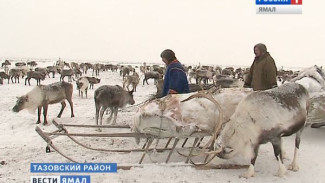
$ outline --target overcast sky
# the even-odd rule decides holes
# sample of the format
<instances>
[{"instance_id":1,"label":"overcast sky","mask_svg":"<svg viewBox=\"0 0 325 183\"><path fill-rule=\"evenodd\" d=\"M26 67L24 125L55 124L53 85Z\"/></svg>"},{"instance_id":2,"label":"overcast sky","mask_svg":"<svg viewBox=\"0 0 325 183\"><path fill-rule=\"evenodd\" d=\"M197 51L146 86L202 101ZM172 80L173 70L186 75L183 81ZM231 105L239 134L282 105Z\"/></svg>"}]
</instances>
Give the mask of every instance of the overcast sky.
<instances>
[{"instance_id":1,"label":"overcast sky","mask_svg":"<svg viewBox=\"0 0 325 183\"><path fill-rule=\"evenodd\" d=\"M308 67L314 65L325 65L325 21L324 0L303 1L302 15L260 15L256 14L255 0L106 0L0 0L0 60L13 57L30 58L49 58L56 59L60 57L65 60L73 59L134 62L161 62L160 53L167 48L174 50L178 59L185 64L199 63L204 64L227 65L245 65L250 66L254 58L253 47L256 43L265 43L270 53L273 57L278 67Z\"/></svg>"}]
</instances>

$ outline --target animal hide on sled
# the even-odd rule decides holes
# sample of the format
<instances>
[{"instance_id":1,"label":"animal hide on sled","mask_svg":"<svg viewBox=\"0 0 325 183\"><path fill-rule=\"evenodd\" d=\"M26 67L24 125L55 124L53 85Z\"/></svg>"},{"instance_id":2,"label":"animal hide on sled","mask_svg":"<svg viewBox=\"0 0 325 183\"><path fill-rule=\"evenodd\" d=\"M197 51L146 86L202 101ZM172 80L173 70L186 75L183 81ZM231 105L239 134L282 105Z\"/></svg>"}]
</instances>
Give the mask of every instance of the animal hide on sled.
<instances>
[{"instance_id":1,"label":"animal hide on sled","mask_svg":"<svg viewBox=\"0 0 325 183\"><path fill-rule=\"evenodd\" d=\"M205 98L194 98L190 100L181 102L196 93L189 93L187 94L181 94L171 95L145 103L140 107L135 115L132 130L136 132L150 134L161 138L168 137L180 137L199 136L205 134L212 134L219 120L219 111L214 103ZM236 88L225 88L217 91L217 92L211 96L218 102L222 109L224 117L224 120L228 120L235 110L239 102L248 94L252 92L252 89Z\"/></svg>"}]
</instances>

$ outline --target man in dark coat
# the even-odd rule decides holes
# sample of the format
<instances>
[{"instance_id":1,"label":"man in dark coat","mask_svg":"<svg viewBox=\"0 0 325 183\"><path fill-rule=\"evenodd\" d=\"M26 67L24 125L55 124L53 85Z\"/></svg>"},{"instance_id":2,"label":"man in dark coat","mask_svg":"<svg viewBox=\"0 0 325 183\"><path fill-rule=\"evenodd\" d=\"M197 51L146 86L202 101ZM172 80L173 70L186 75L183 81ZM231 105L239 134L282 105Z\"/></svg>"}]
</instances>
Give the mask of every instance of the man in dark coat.
<instances>
[{"instance_id":1,"label":"man in dark coat","mask_svg":"<svg viewBox=\"0 0 325 183\"><path fill-rule=\"evenodd\" d=\"M251 67L250 66L250 71L246 79L244 87L249 87L253 88L254 91L259 90L265 90L270 89L277 86L277 79L276 81L277 69L274 60L267 51L267 49L265 45L261 43L260 43L254 46L254 48L255 58L253 63Z\"/></svg>"},{"instance_id":2,"label":"man in dark coat","mask_svg":"<svg viewBox=\"0 0 325 183\"><path fill-rule=\"evenodd\" d=\"M161 55L162 60L166 65L167 66L164 78L164 82L162 96L166 96L168 94L177 94L188 93L189 91L189 87L187 77L184 69L182 65L177 59L174 52L171 50L167 49L162 52Z\"/></svg>"}]
</instances>

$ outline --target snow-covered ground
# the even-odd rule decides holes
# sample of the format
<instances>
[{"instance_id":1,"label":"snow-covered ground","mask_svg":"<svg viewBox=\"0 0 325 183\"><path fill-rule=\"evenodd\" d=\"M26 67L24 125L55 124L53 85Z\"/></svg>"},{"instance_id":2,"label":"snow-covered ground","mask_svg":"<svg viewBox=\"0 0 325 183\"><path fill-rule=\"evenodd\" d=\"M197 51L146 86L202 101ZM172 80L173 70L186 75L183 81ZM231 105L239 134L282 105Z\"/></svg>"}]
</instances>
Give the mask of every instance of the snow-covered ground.
<instances>
[{"instance_id":1,"label":"snow-covered ground","mask_svg":"<svg viewBox=\"0 0 325 183\"><path fill-rule=\"evenodd\" d=\"M294 183L305 182L321 183L325 182L325 128L313 129L307 126L302 135L302 139L298 156L299 172L288 171L284 178L275 177L278 168L278 164L274 156L271 144L261 145L255 168L255 177L248 179L238 177L247 169L238 169L222 170L218 169L198 170L189 166L185 166L185 158L175 152L172 156L169 164L163 164L169 152L153 153L150 159L147 155L144 160L144 166L127 170L120 170L116 173L103 174L99 173L90 174L92 183L113 182L176 182L180 183L191 182L284 182ZM62 175L60 174L40 174L30 173L30 163L64 163L69 161L55 152L45 153L46 142L35 132L36 125L46 132L55 131L55 127L51 122L57 115L60 109L60 104L49 105L48 115L49 125L45 126L43 124L35 125L37 119L36 112L32 114L25 110L15 114L12 110L18 96L24 95L36 85L36 81L31 79L32 86L24 86L24 80L15 84L5 82L0 87L1 98L0 103L0 183L17 183L30 182L30 176L39 175ZM75 118L70 118L70 107L67 103L61 119L56 119L60 122L75 124L94 124L95 107L93 97L95 89L102 85L122 85L122 79L117 72L100 72L101 83L96 85L93 90L89 90L87 98L80 98L75 84L73 98ZM76 160L83 162L117 163L123 165L137 164L143 154L138 152L126 153L110 153L87 150L78 146L64 137L59 137L53 140L62 151ZM141 148L144 142L143 140L138 146L133 138L79 138L85 144L100 148ZM152 80L148 80L150 85L141 85L142 78L134 96L136 105L148 99L156 90ZM130 107L118 113L117 124L131 124L133 116L136 111L137 107ZM284 145L288 158L284 162L287 167L293 158L294 142L294 135L284 139ZM239 157L227 161L216 158L212 164L224 163L239 164L248 164L249 160ZM92 129L81 129L69 128L69 132L100 133ZM59 74L54 78L46 78L41 84L47 84L59 81ZM161 140L158 145L163 146L167 140ZM186 154L188 149L178 149ZM102 132L117 132L106 129ZM50 62L41 64L53 65ZM130 132L126 128L123 132ZM152 161L159 161L155 165ZM91 76L91 72L87 75Z\"/></svg>"}]
</instances>

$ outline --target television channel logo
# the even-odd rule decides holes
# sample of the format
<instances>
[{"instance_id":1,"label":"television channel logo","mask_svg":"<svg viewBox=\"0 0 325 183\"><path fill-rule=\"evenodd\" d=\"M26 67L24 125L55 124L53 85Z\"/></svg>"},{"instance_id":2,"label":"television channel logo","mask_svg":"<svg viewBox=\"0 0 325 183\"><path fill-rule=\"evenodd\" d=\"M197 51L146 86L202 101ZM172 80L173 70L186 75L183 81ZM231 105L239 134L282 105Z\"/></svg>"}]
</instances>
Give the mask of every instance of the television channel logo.
<instances>
[{"instance_id":1,"label":"television channel logo","mask_svg":"<svg viewBox=\"0 0 325 183\"><path fill-rule=\"evenodd\" d=\"M302 14L302 0L256 0L256 14Z\"/></svg>"}]
</instances>

